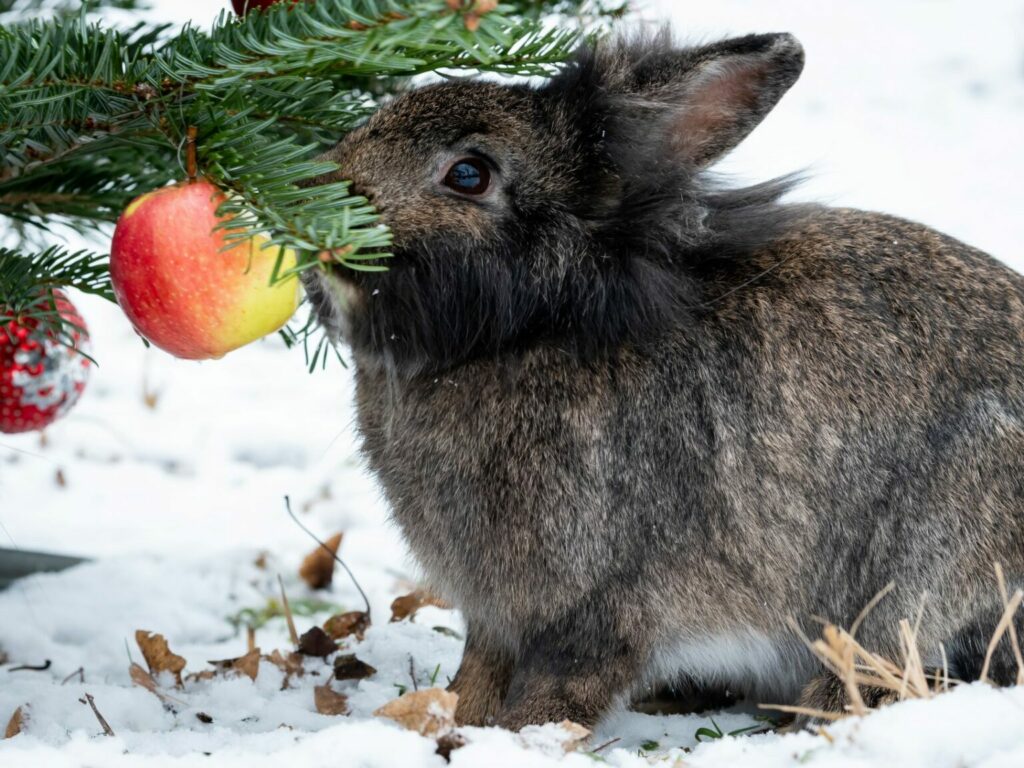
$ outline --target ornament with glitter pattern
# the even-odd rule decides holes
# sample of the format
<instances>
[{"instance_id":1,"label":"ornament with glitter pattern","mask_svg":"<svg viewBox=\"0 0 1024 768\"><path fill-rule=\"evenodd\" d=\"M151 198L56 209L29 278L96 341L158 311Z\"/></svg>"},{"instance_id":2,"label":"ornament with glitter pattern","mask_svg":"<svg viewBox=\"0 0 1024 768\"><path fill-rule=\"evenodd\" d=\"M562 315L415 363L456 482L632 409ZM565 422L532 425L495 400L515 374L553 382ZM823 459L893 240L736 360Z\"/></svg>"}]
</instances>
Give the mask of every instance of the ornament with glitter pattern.
<instances>
[{"instance_id":1,"label":"ornament with glitter pattern","mask_svg":"<svg viewBox=\"0 0 1024 768\"><path fill-rule=\"evenodd\" d=\"M70 410L83 391L89 372L90 362L80 351L88 355L88 339L84 321L69 300L60 292L54 292L57 309L65 320L83 330L69 329L63 344L52 331L41 330L37 320L30 318L16 318L11 310L0 307L0 318L15 318L0 327L0 432L9 433L32 431L45 427ZM31 314L31 309L21 315Z\"/></svg>"}]
</instances>

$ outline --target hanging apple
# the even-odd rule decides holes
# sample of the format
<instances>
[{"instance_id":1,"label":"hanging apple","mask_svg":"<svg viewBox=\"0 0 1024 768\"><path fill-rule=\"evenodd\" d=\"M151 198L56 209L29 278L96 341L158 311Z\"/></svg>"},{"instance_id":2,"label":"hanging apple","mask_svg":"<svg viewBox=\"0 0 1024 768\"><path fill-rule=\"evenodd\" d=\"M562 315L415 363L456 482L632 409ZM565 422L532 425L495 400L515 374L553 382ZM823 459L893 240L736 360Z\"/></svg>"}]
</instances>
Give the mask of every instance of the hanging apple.
<instances>
[{"instance_id":1,"label":"hanging apple","mask_svg":"<svg viewBox=\"0 0 1024 768\"><path fill-rule=\"evenodd\" d=\"M38 319L31 317L34 309L41 309L49 300L41 297L39 305L19 314L0 306L0 316L5 322L0 325L0 432L15 433L42 429L70 410L84 390L91 363L83 353L88 354L88 336L84 320L73 305L61 291L54 291L54 299L58 313L68 324L67 338L60 338L50 329L41 328Z\"/></svg>"},{"instance_id":2,"label":"hanging apple","mask_svg":"<svg viewBox=\"0 0 1024 768\"><path fill-rule=\"evenodd\" d=\"M115 227L109 269L117 300L138 332L155 346L184 359L214 359L281 328L295 312L300 299L300 286L294 276L271 287L270 280L278 254L277 247L263 248L267 238L256 235L225 249L225 230L214 228L225 219L215 213L225 196L209 182L201 179L170 186L145 194L128 204ZM287 250L282 267L294 267L295 254Z\"/></svg>"}]
</instances>

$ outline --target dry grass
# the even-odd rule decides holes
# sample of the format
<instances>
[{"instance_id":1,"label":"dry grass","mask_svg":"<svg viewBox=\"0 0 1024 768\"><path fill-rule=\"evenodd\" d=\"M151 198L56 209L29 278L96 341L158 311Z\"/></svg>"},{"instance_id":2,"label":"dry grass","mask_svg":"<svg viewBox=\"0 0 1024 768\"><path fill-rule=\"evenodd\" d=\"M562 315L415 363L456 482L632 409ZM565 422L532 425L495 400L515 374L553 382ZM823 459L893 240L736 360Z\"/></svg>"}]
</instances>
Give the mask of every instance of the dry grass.
<instances>
[{"instance_id":1,"label":"dry grass","mask_svg":"<svg viewBox=\"0 0 1024 768\"><path fill-rule=\"evenodd\" d=\"M942 668L929 672L923 664L917 639L926 596L922 598L914 623L905 618L899 622L898 629L901 657L898 663L866 649L856 638L856 632L869 613L893 588L894 584L890 583L871 600L851 626L850 631L825 623L820 639L812 640L804 634L795 620L790 619L790 624L824 666L842 682L848 698L845 711L826 711L800 706L765 704L760 707L832 721L851 715L864 716L873 710L864 702L863 689L868 688L889 692L883 699L888 703L910 699L926 699L947 691L961 681L950 678L945 649L940 647L943 663ZM1004 610L988 645L980 680L991 683L988 676L993 655L1002 637L1009 632L1017 667L1016 684L1024 684L1024 664L1013 618L1024 599L1024 591L1018 589L1012 596L1008 595L1002 567L995 564L996 579Z\"/></svg>"}]
</instances>

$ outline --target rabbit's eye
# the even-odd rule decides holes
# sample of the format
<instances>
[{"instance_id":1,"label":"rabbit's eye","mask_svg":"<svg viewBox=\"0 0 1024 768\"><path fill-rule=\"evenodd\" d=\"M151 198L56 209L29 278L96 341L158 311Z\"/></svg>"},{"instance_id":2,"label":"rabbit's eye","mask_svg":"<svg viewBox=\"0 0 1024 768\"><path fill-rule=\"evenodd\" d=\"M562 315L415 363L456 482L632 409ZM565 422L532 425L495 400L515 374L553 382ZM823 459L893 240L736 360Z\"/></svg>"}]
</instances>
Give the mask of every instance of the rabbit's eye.
<instances>
[{"instance_id":1,"label":"rabbit's eye","mask_svg":"<svg viewBox=\"0 0 1024 768\"><path fill-rule=\"evenodd\" d=\"M455 191L470 195L481 195L488 189L490 182L490 172L485 162L480 159L470 157L461 159L450 167L444 179L444 184Z\"/></svg>"}]
</instances>

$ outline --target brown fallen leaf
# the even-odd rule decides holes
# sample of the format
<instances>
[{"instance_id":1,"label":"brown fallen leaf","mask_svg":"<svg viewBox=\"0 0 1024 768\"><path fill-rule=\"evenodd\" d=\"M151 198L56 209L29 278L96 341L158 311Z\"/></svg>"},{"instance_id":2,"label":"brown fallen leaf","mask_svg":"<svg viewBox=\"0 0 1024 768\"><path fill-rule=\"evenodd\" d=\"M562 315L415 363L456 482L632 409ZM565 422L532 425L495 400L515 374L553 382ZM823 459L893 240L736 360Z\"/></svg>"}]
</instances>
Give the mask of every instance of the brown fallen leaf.
<instances>
[{"instance_id":1,"label":"brown fallen leaf","mask_svg":"<svg viewBox=\"0 0 1024 768\"><path fill-rule=\"evenodd\" d=\"M324 624L323 628L331 638L337 640L348 637L353 636L358 640L363 640L366 631L370 625L369 616L363 611L351 611L330 617Z\"/></svg>"},{"instance_id":2,"label":"brown fallen leaf","mask_svg":"<svg viewBox=\"0 0 1024 768\"><path fill-rule=\"evenodd\" d=\"M233 671L241 673L255 681L258 674L260 655L260 650L257 646L242 656L233 659L217 660L212 660L208 662L223 671Z\"/></svg>"},{"instance_id":3,"label":"brown fallen leaf","mask_svg":"<svg viewBox=\"0 0 1024 768\"><path fill-rule=\"evenodd\" d=\"M575 751L591 735L591 731L582 725L566 719L557 725L567 734L567 738L562 742L562 747L566 754Z\"/></svg>"},{"instance_id":4,"label":"brown fallen leaf","mask_svg":"<svg viewBox=\"0 0 1024 768\"><path fill-rule=\"evenodd\" d=\"M390 622L396 622L406 618L413 617L420 608L429 605L447 609L452 607L442 599L425 589L417 589L410 593L396 598L391 605L392 614Z\"/></svg>"},{"instance_id":5,"label":"brown fallen leaf","mask_svg":"<svg viewBox=\"0 0 1024 768\"><path fill-rule=\"evenodd\" d=\"M175 677L177 686L180 687L182 683L181 673L186 664L186 660L170 651L166 639L160 634L138 629L135 634L136 640L151 674L156 675L164 671L171 672Z\"/></svg>"},{"instance_id":6,"label":"brown fallen leaf","mask_svg":"<svg viewBox=\"0 0 1024 768\"><path fill-rule=\"evenodd\" d=\"M418 691L409 692L377 709L373 715L394 720L405 728L429 737L436 738L452 731L455 726L455 710L459 695L439 688L431 688Z\"/></svg>"},{"instance_id":7,"label":"brown fallen leaf","mask_svg":"<svg viewBox=\"0 0 1024 768\"><path fill-rule=\"evenodd\" d=\"M317 712L324 715L349 715L348 701L346 696L333 690L329 684L314 687L314 703Z\"/></svg>"},{"instance_id":8,"label":"brown fallen leaf","mask_svg":"<svg viewBox=\"0 0 1024 768\"><path fill-rule=\"evenodd\" d=\"M321 627L314 626L300 637L297 647L298 653L307 656L319 657L323 658L337 651L339 647Z\"/></svg>"},{"instance_id":9,"label":"brown fallen leaf","mask_svg":"<svg viewBox=\"0 0 1024 768\"><path fill-rule=\"evenodd\" d=\"M6 727L4 739L10 739L22 732L24 721L24 716L23 707L19 706L12 715Z\"/></svg>"},{"instance_id":10,"label":"brown fallen leaf","mask_svg":"<svg viewBox=\"0 0 1024 768\"><path fill-rule=\"evenodd\" d=\"M154 694L166 705L173 703L184 704L181 701L162 692L152 675L137 663L132 662L130 666L130 677L133 683L142 687Z\"/></svg>"},{"instance_id":11,"label":"brown fallen leaf","mask_svg":"<svg viewBox=\"0 0 1024 768\"><path fill-rule=\"evenodd\" d=\"M299 568L299 576L313 589L323 589L331 584L335 566L334 556L337 552L343 539L343 534L339 532L330 537L324 542L326 549L319 545L305 557Z\"/></svg>"},{"instance_id":12,"label":"brown fallen leaf","mask_svg":"<svg viewBox=\"0 0 1024 768\"><path fill-rule=\"evenodd\" d=\"M337 656L334 662L334 675L337 680L344 680L363 679L376 674L377 670L373 667L360 660L353 654L346 654Z\"/></svg>"},{"instance_id":13,"label":"brown fallen leaf","mask_svg":"<svg viewBox=\"0 0 1024 768\"><path fill-rule=\"evenodd\" d=\"M282 682L282 690L289 688L291 677L296 676L300 677L304 675L303 656L295 652L290 652L286 655L282 654L280 650L276 649L268 656L264 656L263 658L274 665L284 673L284 678Z\"/></svg>"},{"instance_id":14,"label":"brown fallen leaf","mask_svg":"<svg viewBox=\"0 0 1024 768\"><path fill-rule=\"evenodd\" d=\"M198 682L210 680L215 678L219 672L216 670L210 670L209 669L196 672L190 673L183 678L187 682Z\"/></svg>"}]
</instances>

